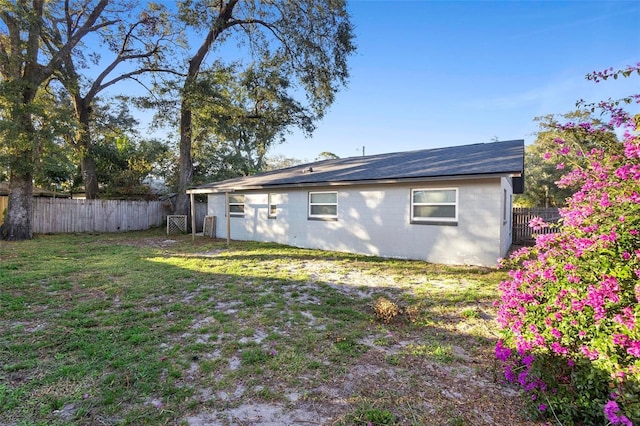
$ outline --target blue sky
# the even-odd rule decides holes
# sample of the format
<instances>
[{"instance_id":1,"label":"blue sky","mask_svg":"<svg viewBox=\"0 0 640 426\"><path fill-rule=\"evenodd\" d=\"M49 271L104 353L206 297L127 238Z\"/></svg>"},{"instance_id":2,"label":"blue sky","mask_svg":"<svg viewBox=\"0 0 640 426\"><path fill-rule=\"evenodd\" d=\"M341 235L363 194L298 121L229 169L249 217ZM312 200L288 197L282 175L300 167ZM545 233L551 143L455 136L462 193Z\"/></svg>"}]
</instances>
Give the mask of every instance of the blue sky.
<instances>
[{"instance_id":1,"label":"blue sky","mask_svg":"<svg viewBox=\"0 0 640 426\"><path fill-rule=\"evenodd\" d=\"M488 142L496 138L500 140L523 139L529 144L535 140L536 116L573 111L577 99L596 101L640 92L640 77L596 84L584 79L586 72L612 67L622 67L640 62L640 1L541 1L390 1L356 0L349 3L357 39L358 51L352 59L350 84L341 92L311 139L294 132L284 144L276 146L270 153L312 161L324 150L342 157L361 155L363 145L367 155L372 154Z\"/></svg>"}]
</instances>

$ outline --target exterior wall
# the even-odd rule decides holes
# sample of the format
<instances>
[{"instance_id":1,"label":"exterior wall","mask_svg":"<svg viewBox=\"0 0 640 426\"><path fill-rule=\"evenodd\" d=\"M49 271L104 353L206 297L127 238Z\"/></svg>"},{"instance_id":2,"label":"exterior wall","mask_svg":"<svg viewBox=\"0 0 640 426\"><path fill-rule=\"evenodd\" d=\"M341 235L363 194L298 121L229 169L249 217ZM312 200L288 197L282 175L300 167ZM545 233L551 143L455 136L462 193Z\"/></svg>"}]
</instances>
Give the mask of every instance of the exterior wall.
<instances>
[{"instance_id":1,"label":"exterior wall","mask_svg":"<svg viewBox=\"0 0 640 426\"><path fill-rule=\"evenodd\" d=\"M503 223L503 188L505 182L498 178L484 180L439 182L366 186L337 186L313 188L312 191L338 191L338 220L308 220L308 198L309 188L271 191L277 195L277 218L268 218L268 192L245 192L245 213L243 217L230 217L231 239L242 240L271 241L301 247L351 252L372 255L423 260L435 263L495 266L498 258L504 255L507 237L504 231L508 225ZM410 224L411 189L422 188L454 188L458 188L458 221L456 225ZM225 194L210 194L208 204L208 214L217 216L216 237L226 238L225 209Z\"/></svg>"}]
</instances>

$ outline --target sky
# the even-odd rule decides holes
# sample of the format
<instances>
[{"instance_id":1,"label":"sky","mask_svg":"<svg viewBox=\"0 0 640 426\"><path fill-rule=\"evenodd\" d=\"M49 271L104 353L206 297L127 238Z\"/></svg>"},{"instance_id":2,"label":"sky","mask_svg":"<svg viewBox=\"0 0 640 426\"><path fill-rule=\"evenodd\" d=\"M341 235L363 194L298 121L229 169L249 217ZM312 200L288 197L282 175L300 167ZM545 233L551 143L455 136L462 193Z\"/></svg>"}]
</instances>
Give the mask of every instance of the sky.
<instances>
[{"instance_id":1,"label":"sky","mask_svg":"<svg viewBox=\"0 0 640 426\"><path fill-rule=\"evenodd\" d=\"M585 80L586 73L613 67L617 69L640 62L640 1L399 1L351 0L349 4L358 50L350 62L350 79L310 139L295 131L284 143L273 148L269 154L314 161L321 152L330 152L343 157L365 155L489 142L496 140L524 139L527 145L535 141L536 117L573 111L578 99L594 102L640 92L640 77L595 83Z\"/></svg>"}]
</instances>

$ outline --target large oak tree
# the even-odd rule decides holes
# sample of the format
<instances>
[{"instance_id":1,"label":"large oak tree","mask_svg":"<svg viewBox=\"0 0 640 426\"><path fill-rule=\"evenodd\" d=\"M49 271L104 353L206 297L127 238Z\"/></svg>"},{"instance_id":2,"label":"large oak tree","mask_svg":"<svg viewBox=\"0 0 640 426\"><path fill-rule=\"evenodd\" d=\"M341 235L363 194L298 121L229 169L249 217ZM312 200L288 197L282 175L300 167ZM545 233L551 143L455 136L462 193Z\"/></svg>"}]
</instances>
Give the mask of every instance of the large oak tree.
<instances>
[{"instance_id":1,"label":"large oak tree","mask_svg":"<svg viewBox=\"0 0 640 426\"><path fill-rule=\"evenodd\" d=\"M78 125L71 143L80 158L81 173L87 200L98 198L99 186L91 130L96 97L112 86L124 80L134 80L145 74L169 71L163 66L177 36L171 25L171 19L164 6L151 3L142 8L134 2L124 2L108 12L111 24L98 33L100 43L94 43L94 48L75 49L66 56L61 66L55 73L55 77L62 83L71 100ZM44 45L47 53L52 56L58 54L73 27L74 16L67 12L61 14L63 18L47 33L43 34ZM81 74L81 70L90 68L95 77L89 77Z\"/></svg>"},{"instance_id":2,"label":"large oak tree","mask_svg":"<svg viewBox=\"0 0 640 426\"><path fill-rule=\"evenodd\" d=\"M43 88L57 69L86 36L112 24L101 16L108 5L109 0L56 1L34 0L1 0L0 5L0 101L2 107L0 111L0 158L8 166L10 191L6 218L0 229L0 237L9 240L19 240L31 238L32 234L31 223L33 175L42 144L42 138L46 136L49 124L46 120L38 119L44 115L35 101L39 90ZM73 17L65 39L56 53L50 56L42 55L42 35L51 32L57 21L62 20L61 12Z\"/></svg>"},{"instance_id":3,"label":"large oak tree","mask_svg":"<svg viewBox=\"0 0 640 426\"><path fill-rule=\"evenodd\" d=\"M180 3L180 15L182 20L203 36L200 46L188 61L187 76L183 84L180 114L179 169L178 198L176 204L176 213L187 214L189 204L185 191L192 183L194 169L192 155L193 131L193 108L192 95L198 86L198 80L208 54L212 53L216 46L235 41L238 47L246 46L246 53L258 62L263 58L281 58L280 74L291 77L290 93L300 95L306 104L302 107L311 114L314 121L320 119L332 103L338 90L346 84L349 74L346 60L355 50L353 39L353 30L344 0L185 0Z\"/></svg>"}]
</instances>

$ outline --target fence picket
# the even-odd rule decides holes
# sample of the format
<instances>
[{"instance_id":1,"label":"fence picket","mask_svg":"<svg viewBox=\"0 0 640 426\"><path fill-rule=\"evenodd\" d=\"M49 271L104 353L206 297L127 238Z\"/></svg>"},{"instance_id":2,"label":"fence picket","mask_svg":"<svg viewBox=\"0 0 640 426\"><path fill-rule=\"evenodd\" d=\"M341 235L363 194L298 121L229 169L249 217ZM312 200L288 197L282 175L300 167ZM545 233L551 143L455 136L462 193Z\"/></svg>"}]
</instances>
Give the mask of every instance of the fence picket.
<instances>
[{"instance_id":1,"label":"fence picket","mask_svg":"<svg viewBox=\"0 0 640 426\"><path fill-rule=\"evenodd\" d=\"M32 233L69 233L92 232L115 232L139 230L162 226L166 221L166 217L170 212L170 207L165 202L157 201L99 200L34 197L32 211ZM207 203L196 203L196 217L197 231L201 231L204 216L207 214ZM3 221L2 213L8 206L8 196L0 196L0 226Z\"/></svg>"},{"instance_id":2,"label":"fence picket","mask_svg":"<svg viewBox=\"0 0 640 426\"><path fill-rule=\"evenodd\" d=\"M167 209L161 201L94 200L50 198L39 197L33 199L32 229L34 233L65 233L88 232L115 232L139 230L162 226L168 213Z\"/></svg>"},{"instance_id":3,"label":"fence picket","mask_svg":"<svg viewBox=\"0 0 640 426\"><path fill-rule=\"evenodd\" d=\"M528 245L534 243L534 235L547 234L558 232L558 227L545 227L539 230L533 230L529 225L530 220L536 217L541 217L547 223L552 224L556 224L560 221L559 208L513 208L513 228L512 232L513 238L513 244L520 245Z\"/></svg>"}]
</instances>

